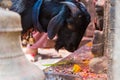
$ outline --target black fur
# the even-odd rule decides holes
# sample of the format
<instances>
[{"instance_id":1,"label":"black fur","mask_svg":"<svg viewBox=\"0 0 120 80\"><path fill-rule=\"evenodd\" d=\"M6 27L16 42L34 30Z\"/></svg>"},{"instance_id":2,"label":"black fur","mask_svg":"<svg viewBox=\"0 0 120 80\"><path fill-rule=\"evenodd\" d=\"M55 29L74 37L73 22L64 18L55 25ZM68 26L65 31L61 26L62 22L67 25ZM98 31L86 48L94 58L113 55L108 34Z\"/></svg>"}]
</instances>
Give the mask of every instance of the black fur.
<instances>
[{"instance_id":1,"label":"black fur","mask_svg":"<svg viewBox=\"0 0 120 80\"><path fill-rule=\"evenodd\" d=\"M44 30L44 32L46 32L48 33L48 37L51 39L53 39L56 34L58 37L58 39L56 41L55 49L58 50L63 47L67 50L72 52L76 50L77 49L80 42L90 21L90 16L85 7L79 3L73 0L65 0L68 1L73 2L77 7L79 10L74 13L72 13L71 9L65 4L59 2L63 1L64 0L59 1L61 0L56 0L46 1L44 0L44 1L40 10L39 21L42 26ZM22 21L23 33L24 33L29 29L33 27L32 20L32 6L27 9L26 9L21 13Z\"/></svg>"}]
</instances>

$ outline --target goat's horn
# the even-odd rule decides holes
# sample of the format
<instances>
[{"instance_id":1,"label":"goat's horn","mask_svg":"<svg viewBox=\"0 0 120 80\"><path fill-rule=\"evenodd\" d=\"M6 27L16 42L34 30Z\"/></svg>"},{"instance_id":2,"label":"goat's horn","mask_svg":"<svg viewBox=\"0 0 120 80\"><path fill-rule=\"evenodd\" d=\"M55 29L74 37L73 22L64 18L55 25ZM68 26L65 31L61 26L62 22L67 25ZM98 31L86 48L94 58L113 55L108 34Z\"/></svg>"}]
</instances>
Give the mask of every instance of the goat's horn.
<instances>
[{"instance_id":1,"label":"goat's horn","mask_svg":"<svg viewBox=\"0 0 120 80\"><path fill-rule=\"evenodd\" d=\"M71 2L65 1L59 3L62 3L68 6L70 9L73 15L77 12L79 11L79 10L75 4Z\"/></svg>"}]
</instances>

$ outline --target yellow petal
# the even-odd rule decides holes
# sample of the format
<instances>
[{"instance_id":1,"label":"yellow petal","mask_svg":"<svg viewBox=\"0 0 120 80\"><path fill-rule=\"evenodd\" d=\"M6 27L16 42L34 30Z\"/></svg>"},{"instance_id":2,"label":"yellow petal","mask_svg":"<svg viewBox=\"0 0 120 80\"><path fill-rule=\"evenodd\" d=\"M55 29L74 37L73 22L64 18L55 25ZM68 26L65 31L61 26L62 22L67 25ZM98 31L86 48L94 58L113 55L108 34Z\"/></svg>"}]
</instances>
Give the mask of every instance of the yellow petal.
<instances>
[{"instance_id":1,"label":"yellow petal","mask_svg":"<svg viewBox=\"0 0 120 80\"><path fill-rule=\"evenodd\" d=\"M81 68L78 64L74 64L72 72L73 71L75 73L82 71L81 70Z\"/></svg>"}]
</instances>

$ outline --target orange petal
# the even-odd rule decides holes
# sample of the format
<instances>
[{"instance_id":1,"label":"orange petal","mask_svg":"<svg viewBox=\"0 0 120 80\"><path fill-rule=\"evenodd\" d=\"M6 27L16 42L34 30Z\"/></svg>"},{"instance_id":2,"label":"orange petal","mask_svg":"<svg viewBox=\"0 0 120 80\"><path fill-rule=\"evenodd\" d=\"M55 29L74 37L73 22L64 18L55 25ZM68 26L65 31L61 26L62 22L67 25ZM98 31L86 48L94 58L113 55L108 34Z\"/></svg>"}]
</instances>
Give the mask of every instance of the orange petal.
<instances>
[{"instance_id":1,"label":"orange petal","mask_svg":"<svg viewBox=\"0 0 120 80\"><path fill-rule=\"evenodd\" d=\"M88 65L90 61L88 60L84 60L83 63L87 65Z\"/></svg>"},{"instance_id":2,"label":"orange petal","mask_svg":"<svg viewBox=\"0 0 120 80\"><path fill-rule=\"evenodd\" d=\"M92 47L93 43L91 42L90 42L86 44L86 46L91 47Z\"/></svg>"}]
</instances>

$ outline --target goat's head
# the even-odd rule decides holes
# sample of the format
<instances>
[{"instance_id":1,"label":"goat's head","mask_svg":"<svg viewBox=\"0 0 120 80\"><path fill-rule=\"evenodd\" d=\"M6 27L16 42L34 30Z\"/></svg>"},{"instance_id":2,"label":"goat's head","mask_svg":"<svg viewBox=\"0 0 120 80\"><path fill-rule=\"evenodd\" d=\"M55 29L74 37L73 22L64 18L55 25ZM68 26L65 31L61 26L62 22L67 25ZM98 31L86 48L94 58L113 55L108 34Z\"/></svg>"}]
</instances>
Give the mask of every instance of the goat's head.
<instances>
[{"instance_id":1,"label":"goat's head","mask_svg":"<svg viewBox=\"0 0 120 80\"><path fill-rule=\"evenodd\" d=\"M79 4L79 8L74 4L70 2L62 2L62 4L67 5L63 7L59 13L59 14L52 18L48 25L48 36L51 40L57 33L58 38L56 42L55 48L57 49L55 50L58 50L63 47L67 50L72 52L76 50L77 49L80 42L83 36L88 25L90 21L90 16L85 7L81 4ZM70 11L70 13L66 12L66 6Z\"/></svg>"},{"instance_id":2,"label":"goat's head","mask_svg":"<svg viewBox=\"0 0 120 80\"><path fill-rule=\"evenodd\" d=\"M80 42L90 21L90 16L86 9L82 4L76 2L76 3L68 2L62 2L59 4L58 2L57 5L58 7L55 6L56 9L60 8L62 9L59 9L58 14L57 11L56 14L54 16L50 16L50 19L47 18L47 23L44 16L41 18L41 17L39 18L44 20L43 21L45 24L45 25L41 25L46 29L46 24L49 26L47 28L48 37L51 39L53 39L57 33L57 37L58 37L56 41L56 45L55 46L56 50L58 50L63 47L69 51L73 52L74 51L77 49ZM26 10L21 14L22 18L23 33L24 32L26 32L32 25L32 21L30 16L32 15L32 11L31 9L29 10L30 9ZM47 9L45 9L45 11L44 9L42 13L42 10L41 9L41 14L45 15L43 13L48 13L50 15L51 15L55 12L53 12L54 10L47 11L49 10ZM78 5L78 8L75 4L77 3ZM56 6L56 3L52 3L53 5L55 4ZM45 8L44 4L43 7ZM40 22L41 24L41 21Z\"/></svg>"}]
</instances>

